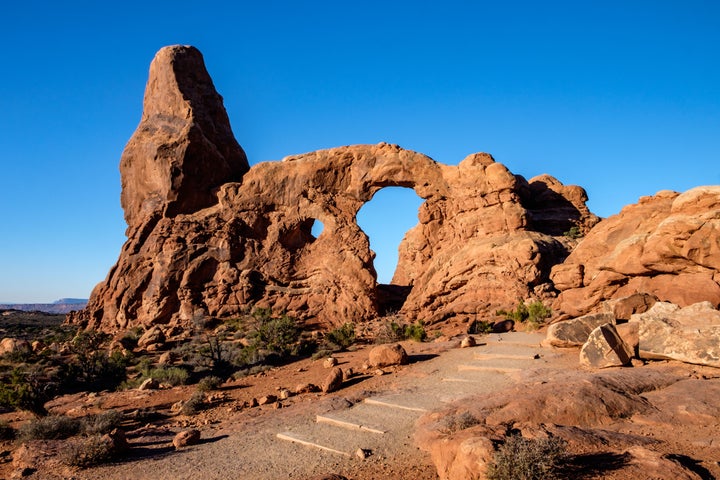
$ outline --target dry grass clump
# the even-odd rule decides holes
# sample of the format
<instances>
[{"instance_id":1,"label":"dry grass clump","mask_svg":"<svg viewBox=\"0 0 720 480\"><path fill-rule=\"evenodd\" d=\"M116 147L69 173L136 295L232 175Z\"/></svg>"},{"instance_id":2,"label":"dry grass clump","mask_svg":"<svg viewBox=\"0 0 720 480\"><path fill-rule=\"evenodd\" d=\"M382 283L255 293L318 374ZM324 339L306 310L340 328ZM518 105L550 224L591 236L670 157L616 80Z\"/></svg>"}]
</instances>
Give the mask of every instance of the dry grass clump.
<instances>
[{"instance_id":1,"label":"dry grass clump","mask_svg":"<svg viewBox=\"0 0 720 480\"><path fill-rule=\"evenodd\" d=\"M114 453L112 440L106 436L101 434L95 434L68 440L65 444L61 454L61 461L67 465L85 468L105 463L113 458Z\"/></svg>"},{"instance_id":2,"label":"dry grass clump","mask_svg":"<svg viewBox=\"0 0 720 480\"><path fill-rule=\"evenodd\" d=\"M443 431L448 434L451 434L472 427L481 423L481 421L469 412L467 411L458 414L450 415L445 418Z\"/></svg>"},{"instance_id":3,"label":"dry grass clump","mask_svg":"<svg viewBox=\"0 0 720 480\"><path fill-rule=\"evenodd\" d=\"M566 441L555 437L534 439L524 438L518 435L508 436L505 442L494 455L494 461L489 467L487 475L488 480L554 480L560 478L558 471L560 466L566 455Z\"/></svg>"}]
</instances>

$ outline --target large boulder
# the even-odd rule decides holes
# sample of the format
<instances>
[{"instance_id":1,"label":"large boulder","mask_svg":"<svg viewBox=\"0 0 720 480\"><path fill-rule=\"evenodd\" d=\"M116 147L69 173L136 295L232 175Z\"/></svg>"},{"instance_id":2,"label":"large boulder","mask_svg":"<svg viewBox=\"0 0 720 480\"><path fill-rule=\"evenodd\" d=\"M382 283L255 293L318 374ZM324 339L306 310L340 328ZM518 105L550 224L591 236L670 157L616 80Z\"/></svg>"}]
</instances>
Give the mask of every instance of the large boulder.
<instances>
[{"instance_id":1,"label":"large boulder","mask_svg":"<svg viewBox=\"0 0 720 480\"><path fill-rule=\"evenodd\" d=\"M604 312L603 313L589 314L573 319L561 321L553 324L548 327L547 333L543 345L558 347L575 347L582 346L588 339L592 331L602 325L615 323L615 318L612 313Z\"/></svg>"},{"instance_id":2,"label":"large boulder","mask_svg":"<svg viewBox=\"0 0 720 480\"><path fill-rule=\"evenodd\" d=\"M587 230L598 219L587 210L583 189L565 185L548 175L526 181L486 154L472 154L455 166L442 165L424 155L387 144L350 146L290 156L280 161L258 163L248 170L244 154L232 135L227 116L196 48L170 47L159 51L151 66L141 122L121 158L122 197L129 235L117 262L104 281L95 288L86 309L69 317L70 322L115 332L140 325L190 328L204 324L204 319L237 317L251 307L266 307L327 327L374 318L391 308L409 318L432 323L451 318L472 320L480 313L512 308L520 298L554 296L549 279L550 268L567 256L569 245L560 233L578 225ZM391 186L411 188L424 202L418 212L418 225L407 233L399 248L399 263L393 282L406 297L389 306L379 290L368 238L357 224L356 214L380 189ZM313 235L313 226L320 221L323 233Z\"/></svg>"},{"instance_id":3,"label":"large boulder","mask_svg":"<svg viewBox=\"0 0 720 480\"><path fill-rule=\"evenodd\" d=\"M720 313L710 302L703 302L683 308L664 302L658 302L645 313L632 315L631 322L638 323L638 348L640 357L650 359L672 359L688 363L720 367Z\"/></svg>"},{"instance_id":4,"label":"large boulder","mask_svg":"<svg viewBox=\"0 0 720 480\"><path fill-rule=\"evenodd\" d=\"M663 190L652 197L644 197L636 204L625 207L620 213L604 220L591 230L564 263L553 268L551 278L561 292L553 307L560 314L576 317L599 309L603 301L627 297L636 293L648 293L662 300L685 306L707 300L715 306L720 305L720 186L696 187L682 194Z\"/></svg>"},{"instance_id":5,"label":"large boulder","mask_svg":"<svg viewBox=\"0 0 720 480\"><path fill-rule=\"evenodd\" d=\"M384 367L396 365L403 365L408 363L409 358L404 348L399 344L393 344L391 345L380 345L373 348L369 353L369 365L373 367Z\"/></svg>"},{"instance_id":6,"label":"large boulder","mask_svg":"<svg viewBox=\"0 0 720 480\"><path fill-rule=\"evenodd\" d=\"M628 365L633 355L633 349L625 343L613 324L603 324L594 329L589 336L587 341L582 347L580 353L580 364L587 367L598 368L615 367Z\"/></svg>"}]
</instances>

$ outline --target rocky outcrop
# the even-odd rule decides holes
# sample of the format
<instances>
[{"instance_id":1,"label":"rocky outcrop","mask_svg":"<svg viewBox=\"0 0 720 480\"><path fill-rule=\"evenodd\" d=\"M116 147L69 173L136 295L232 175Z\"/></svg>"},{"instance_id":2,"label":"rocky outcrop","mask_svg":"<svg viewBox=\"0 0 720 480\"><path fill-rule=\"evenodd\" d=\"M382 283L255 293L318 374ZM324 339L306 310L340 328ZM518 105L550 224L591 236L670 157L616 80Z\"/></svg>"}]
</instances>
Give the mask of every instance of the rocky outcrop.
<instances>
[{"instance_id":1,"label":"rocky outcrop","mask_svg":"<svg viewBox=\"0 0 720 480\"><path fill-rule=\"evenodd\" d=\"M526 297L552 298L553 293L549 279L550 268L568 255L568 245L557 234L578 225L589 228L597 219L586 209L583 189L564 186L548 175L527 182L485 153L471 155L455 166L442 165L424 155L387 144L350 146L287 157L281 161L256 164L248 171L244 154L233 137L221 100L203 66L199 52L191 47L170 47L160 51L151 65L142 121L125 150L121 161L122 203L128 225L128 239L115 266L93 292L86 309L69 317L71 322L111 331L138 325L190 328L208 318L225 318L239 315L251 307L267 307L325 327L377 317L386 310L378 285L368 238L356 223L356 212L382 188L392 186L411 188L424 200L418 214L419 224L408 233L400 246L399 264L393 281L407 297L398 304L405 317L430 323L452 318L475 318L477 313L510 307ZM323 231L315 238L312 227L317 221L323 224Z\"/></svg>"},{"instance_id":2,"label":"rocky outcrop","mask_svg":"<svg viewBox=\"0 0 720 480\"><path fill-rule=\"evenodd\" d=\"M660 192L654 196L641 198L639 203L625 207L619 214L604 220L589 232L563 264L554 267L550 276L560 293L553 309L562 314L574 317L599 309L603 301L628 296L635 293L649 293L661 300L685 306L702 301L709 301L716 306L720 304L720 186L696 187L682 194L666 191Z\"/></svg>"},{"instance_id":3,"label":"rocky outcrop","mask_svg":"<svg viewBox=\"0 0 720 480\"><path fill-rule=\"evenodd\" d=\"M648 359L672 359L688 363L720 367L720 312L708 302L703 302L683 308L664 302L659 302L645 313L633 315L630 322L637 324L638 332L638 348L640 357Z\"/></svg>"},{"instance_id":4,"label":"rocky outcrop","mask_svg":"<svg viewBox=\"0 0 720 480\"><path fill-rule=\"evenodd\" d=\"M204 64L203 56L196 48L188 46L174 46L161 49L152 61L143 106L142 120L125 148L121 160L122 185L121 202L130 231L144 227L149 218L157 215L171 217L181 214L189 214L217 203L216 189L225 183L240 180L249 167L245 153L234 138L221 96L216 91Z\"/></svg>"}]
</instances>

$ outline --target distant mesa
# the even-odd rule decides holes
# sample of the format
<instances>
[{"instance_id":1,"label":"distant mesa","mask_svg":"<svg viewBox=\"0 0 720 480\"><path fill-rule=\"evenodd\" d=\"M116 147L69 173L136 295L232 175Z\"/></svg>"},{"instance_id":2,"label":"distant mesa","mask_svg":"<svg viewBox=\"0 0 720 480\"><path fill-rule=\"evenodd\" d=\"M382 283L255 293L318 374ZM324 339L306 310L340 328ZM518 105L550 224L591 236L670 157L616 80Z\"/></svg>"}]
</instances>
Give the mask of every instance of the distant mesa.
<instances>
[{"instance_id":1,"label":"distant mesa","mask_svg":"<svg viewBox=\"0 0 720 480\"><path fill-rule=\"evenodd\" d=\"M286 157L281 161L259 163L249 169L246 156L234 137L219 94L215 90L198 49L176 45L161 49L151 63L141 122L125 149L120 162L122 185L121 201L128 227L126 240L117 263L92 293L86 308L69 316L69 322L113 332L135 326L189 329L204 318L231 318L255 306L286 312L313 326L327 327L371 319L390 311L430 323L470 320L531 297L552 303L562 289L558 307L565 313L580 295L582 311L592 310L614 293L598 284L597 276L627 291L668 281L681 267L688 275L697 274L707 292L718 287L720 263L714 243L705 254L699 238L690 242L669 271L661 264L676 254L626 256L627 262L649 261L656 266L613 273L609 247L633 241L631 235L643 235L643 249L666 248L648 237L649 231L618 226L605 236L593 233L608 228L586 207L587 195L580 186L567 186L547 174L527 180L484 153L471 154L456 166L442 165L427 156L386 143L342 147ZM380 189L394 186L412 188L424 201L419 210L419 223L407 233L399 247L399 261L391 286L378 285L368 238L356 222L356 213ZM684 208L688 225L707 214L711 243L718 241L717 206L703 193L695 210ZM564 268L562 262L570 255L578 236L588 236ZM316 238L311 229L317 220L325 227ZM656 215L650 207L634 223ZM644 275L649 281L631 283L635 274ZM607 260L594 261L593 247ZM679 225L675 242L685 242L681 229ZM664 279L649 279L649 273L666 275ZM596 247L584 246L597 237Z\"/></svg>"},{"instance_id":2,"label":"distant mesa","mask_svg":"<svg viewBox=\"0 0 720 480\"><path fill-rule=\"evenodd\" d=\"M86 299L68 298L63 298L50 303L26 304L8 303L4 304L0 304L0 310L16 310L28 312L35 312L33 311L55 314L67 314L73 311L81 310L86 307L88 300Z\"/></svg>"}]
</instances>

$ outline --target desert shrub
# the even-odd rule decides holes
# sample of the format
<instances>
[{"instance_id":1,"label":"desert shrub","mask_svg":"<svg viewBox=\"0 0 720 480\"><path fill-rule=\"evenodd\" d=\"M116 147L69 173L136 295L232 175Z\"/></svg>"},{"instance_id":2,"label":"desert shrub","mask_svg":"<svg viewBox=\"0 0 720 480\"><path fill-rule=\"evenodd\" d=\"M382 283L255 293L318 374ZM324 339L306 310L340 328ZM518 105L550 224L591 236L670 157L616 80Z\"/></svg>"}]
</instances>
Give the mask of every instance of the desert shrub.
<instances>
[{"instance_id":1,"label":"desert shrub","mask_svg":"<svg viewBox=\"0 0 720 480\"><path fill-rule=\"evenodd\" d=\"M122 413L116 410L108 410L108 411L98 414L88 416L82 419L80 428L82 432L89 435L96 434L103 434L111 432L113 429L117 428L124 419L124 417Z\"/></svg>"},{"instance_id":2,"label":"desert shrub","mask_svg":"<svg viewBox=\"0 0 720 480\"><path fill-rule=\"evenodd\" d=\"M491 333L493 328L493 324L491 322L483 320L474 320L469 326L467 332L469 334L475 334L479 335L484 334Z\"/></svg>"},{"instance_id":3,"label":"desert shrub","mask_svg":"<svg viewBox=\"0 0 720 480\"><path fill-rule=\"evenodd\" d=\"M296 324L295 319L285 314L273 318L269 309L256 309L253 315L255 322L254 330L251 334L255 346L260 349L265 349L279 354L284 356L292 354L296 343L299 338L300 332Z\"/></svg>"},{"instance_id":4,"label":"desert shrub","mask_svg":"<svg viewBox=\"0 0 720 480\"><path fill-rule=\"evenodd\" d=\"M180 413L187 416L191 416L196 414L200 412L204 407L205 401L205 397L204 393L200 391L195 391L191 396L182 406Z\"/></svg>"},{"instance_id":5,"label":"desert shrub","mask_svg":"<svg viewBox=\"0 0 720 480\"><path fill-rule=\"evenodd\" d=\"M481 421L469 412L466 411L461 413L447 416L444 421L443 431L448 434L451 434L471 427L479 424Z\"/></svg>"},{"instance_id":6,"label":"desert shrub","mask_svg":"<svg viewBox=\"0 0 720 480\"><path fill-rule=\"evenodd\" d=\"M375 339L378 343L391 343L409 339L420 342L424 341L427 337L423 322L421 321L411 324L397 322L393 320L386 321Z\"/></svg>"},{"instance_id":7,"label":"desert shrub","mask_svg":"<svg viewBox=\"0 0 720 480\"><path fill-rule=\"evenodd\" d=\"M326 342L333 346L337 347L340 350L344 350L351 346L355 341L356 337L355 330L355 325L352 323L345 323L344 325L336 329L334 329L328 332L325 337Z\"/></svg>"},{"instance_id":8,"label":"desert shrub","mask_svg":"<svg viewBox=\"0 0 720 480\"><path fill-rule=\"evenodd\" d=\"M126 368L130 360L118 351L108 354L103 348L104 343L109 339L109 335L102 332L90 330L80 330L70 343L70 350L74 354L74 358L70 365L70 377L85 388L96 389L114 387L121 383L126 377Z\"/></svg>"},{"instance_id":9,"label":"desert shrub","mask_svg":"<svg viewBox=\"0 0 720 480\"><path fill-rule=\"evenodd\" d=\"M68 440L65 444L61 454L61 461L67 465L85 468L100 464L109 461L114 455L112 441L101 434L92 434L94 435L85 436Z\"/></svg>"},{"instance_id":10,"label":"desert shrub","mask_svg":"<svg viewBox=\"0 0 720 480\"><path fill-rule=\"evenodd\" d=\"M0 421L0 440L11 440L15 438L16 434L15 429L10 426L6 421Z\"/></svg>"},{"instance_id":11,"label":"desert shrub","mask_svg":"<svg viewBox=\"0 0 720 480\"><path fill-rule=\"evenodd\" d=\"M532 328L537 328L544 324L545 320L552 314L551 310L542 303L542 301L538 300L531 302L528 306L521 299L515 309L510 311L503 310L499 310L495 313L497 314L513 320L518 323L525 323Z\"/></svg>"},{"instance_id":12,"label":"desert shrub","mask_svg":"<svg viewBox=\"0 0 720 480\"><path fill-rule=\"evenodd\" d=\"M81 420L77 418L52 415L32 420L20 427L18 431L18 437L21 441L62 439L77 435L81 430Z\"/></svg>"},{"instance_id":13,"label":"desert shrub","mask_svg":"<svg viewBox=\"0 0 720 480\"><path fill-rule=\"evenodd\" d=\"M16 367L11 370L9 374L5 375L0 384L0 406L12 409L24 410L29 411L39 416L47 414L44 404L51 399L56 389L56 385L38 372L24 368Z\"/></svg>"},{"instance_id":14,"label":"desert shrub","mask_svg":"<svg viewBox=\"0 0 720 480\"><path fill-rule=\"evenodd\" d=\"M579 226L576 225L571 227L568 231L564 232L563 235L564 236L570 239L577 239L582 237L583 235L581 231Z\"/></svg>"},{"instance_id":15,"label":"desert shrub","mask_svg":"<svg viewBox=\"0 0 720 480\"><path fill-rule=\"evenodd\" d=\"M155 368L150 369L143 372L143 380L147 378L152 378L161 383L165 383L174 386L187 384L189 378L189 374L187 370L180 367L164 366L160 366Z\"/></svg>"},{"instance_id":16,"label":"desert shrub","mask_svg":"<svg viewBox=\"0 0 720 480\"><path fill-rule=\"evenodd\" d=\"M560 478L558 472L560 465L566 454L566 442L561 439L554 437L543 439L527 439L517 435L508 436L505 442L494 455L493 463L489 465L487 476L488 480L550 480Z\"/></svg>"},{"instance_id":17,"label":"desert shrub","mask_svg":"<svg viewBox=\"0 0 720 480\"><path fill-rule=\"evenodd\" d=\"M222 378L212 375L204 377L198 382L197 387L198 391L205 392L218 389L222 383Z\"/></svg>"}]
</instances>

